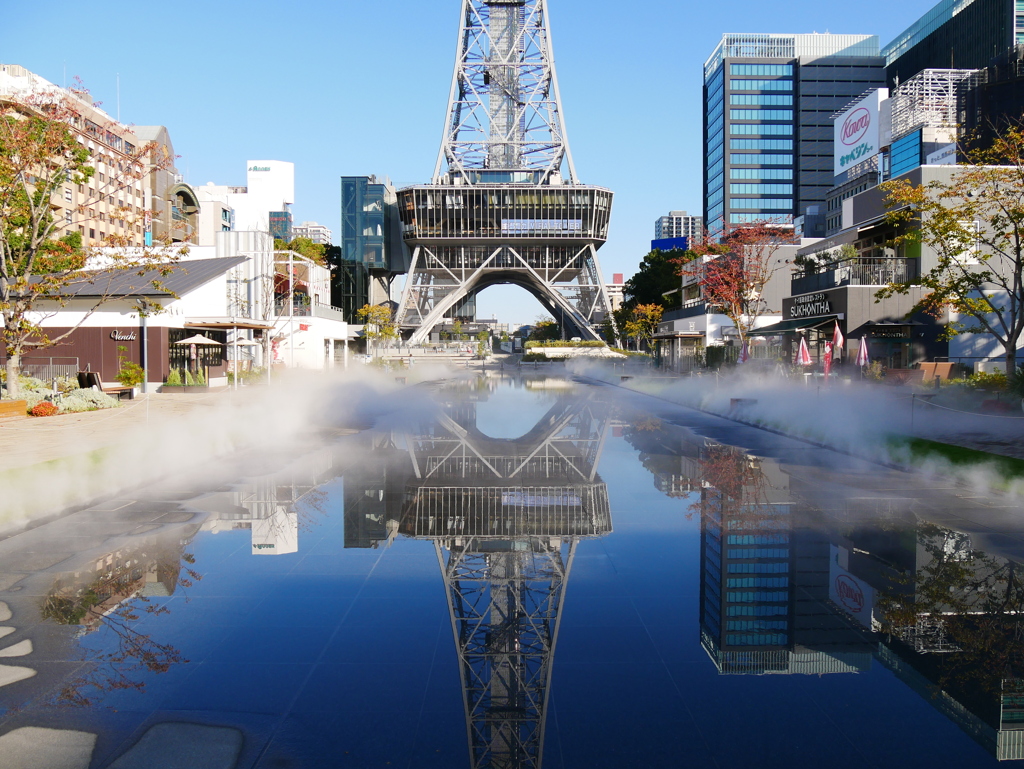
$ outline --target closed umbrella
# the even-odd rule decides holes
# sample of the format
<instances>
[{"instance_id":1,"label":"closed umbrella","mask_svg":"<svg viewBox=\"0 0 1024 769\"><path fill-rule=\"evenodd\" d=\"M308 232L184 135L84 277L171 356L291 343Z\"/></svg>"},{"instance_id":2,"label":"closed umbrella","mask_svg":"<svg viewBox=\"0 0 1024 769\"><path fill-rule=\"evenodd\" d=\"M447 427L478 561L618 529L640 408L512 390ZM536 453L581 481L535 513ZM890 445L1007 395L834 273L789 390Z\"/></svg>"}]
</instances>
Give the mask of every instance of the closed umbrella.
<instances>
[{"instance_id":1,"label":"closed umbrella","mask_svg":"<svg viewBox=\"0 0 1024 769\"><path fill-rule=\"evenodd\" d=\"M833 362L838 362L841 360L845 339L838 325L838 322L835 323L832 345L832 358Z\"/></svg>"},{"instance_id":2,"label":"closed umbrella","mask_svg":"<svg viewBox=\"0 0 1024 769\"><path fill-rule=\"evenodd\" d=\"M831 342L825 342L825 352L823 361L824 371L824 378L826 382L828 381L833 362L833 347Z\"/></svg>"},{"instance_id":3,"label":"closed umbrella","mask_svg":"<svg viewBox=\"0 0 1024 769\"><path fill-rule=\"evenodd\" d=\"M812 363L805 337L801 337L796 360L797 365L810 366Z\"/></svg>"},{"instance_id":4,"label":"closed umbrella","mask_svg":"<svg viewBox=\"0 0 1024 769\"><path fill-rule=\"evenodd\" d=\"M749 342L746 340L744 340L737 362L740 364L746 363L749 358Z\"/></svg>"},{"instance_id":5,"label":"closed umbrella","mask_svg":"<svg viewBox=\"0 0 1024 769\"><path fill-rule=\"evenodd\" d=\"M867 365L869 361L868 343L865 336L861 336L856 363L857 366L862 367Z\"/></svg>"}]
</instances>

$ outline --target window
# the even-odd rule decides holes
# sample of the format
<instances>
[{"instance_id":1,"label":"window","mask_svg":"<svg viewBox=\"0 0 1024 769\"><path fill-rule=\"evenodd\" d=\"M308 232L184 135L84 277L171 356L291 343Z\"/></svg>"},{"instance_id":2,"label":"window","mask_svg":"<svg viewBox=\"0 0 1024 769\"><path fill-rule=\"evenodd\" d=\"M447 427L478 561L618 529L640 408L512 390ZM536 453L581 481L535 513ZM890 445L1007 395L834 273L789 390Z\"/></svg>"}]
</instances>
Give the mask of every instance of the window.
<instances>
[{"instance_id":1,"label":"window","mask_svg":"<svg viewBox=\"0 0 1024 769\"><path fill-rule=\"evenodd\" d=\"M747 634L736 633L738 634L726 633L726 641L727 645L742 646L764 645L779 646L786 645L788 641L787 634L783 633Z\"/></svg>"},{"instance_id":2,"label":"window","mask_svg":"<svg viewBox=\"0 0 1024 769\"><path fill-rule=\"evenodd\" d=\"M761 605L759 606L728 606L726 612L728 616L778 616L787 614L789 609L785 606L769 606Z\"/></svg>"},{"instance_id":3,"label":"window","mask_svg":"<svg viewBox=\"0 0 1024 769\"><path fill-rule=\"evenodd\" d=\"M767 120L782 121L791 121L793 118L793 111L782 109L730 109L730 120L754 120L763 121Z\"/></svg>"},{"instance_id":4,"label":"window","mask_svg":"<svg viewBox=\"0 0 1024 769\"><path fill-rule=\"evenodd\" d=\"M730 224L742 224L760 222L767 222L778 225L783 225L792 224L793 219L792 215L756 213L731 213L729 218ZM761 528L767 528L762 525Z\"/></svg>"},{"instance_id":5,"label":"window","mask_svg":"<svg viewBox=\"0 0 1024 769\"><path fill-rule=\"evenodd\" d=\"M731 208L738 209L757 209L790 210L794 206L791 198L768 199L760 198L733 198L730 202Z\"/></svg>"},{"instance_id":6,"label":"window","mask_svg":"<svg viewBox=\"0 0 1024 769\"><path fill-rule=\"evenodd\" d=\"M728 578L726 587L731 588L748 588L752 587L771 588L784 588L788 587L788 577L745 577L741 578Z\"/></svg>"},{"instance_id":7,"label":"window","mask_svg":"<svg viewBox=\"0 0 1024 769\"><path fill-rule=\"evenodd\" d=\"M792 165L793 161L793 156L784 154L743 154L735 153L730 155L730 164L737 164L783 165Z\"/></svg>"},{"instance_id":8,"label":"window","mask_svg":"<svg viewBox=\"0 0 1024 769\"><path fill-rule=\"evenodd\" d=\"M789 553L788 548L729 548L727 551L727 557L731 559L754 558L788 558Z\"/></svg>"},{"instance_id":9,"label":"window","mask_svg":"<svg viewBox=\"0 0 1024 769\"><path fill-rule=\"evenodd\" d=\"M732 574L755 574L778 573L788 573L789 569L789 564L784 562L771 562L767 563L730 563L727 571Z\"/></svg>"},{"instance_id":10,"label":"window","mask_svg":"<svg viewBox=\"0 0 1024 769\"><path fill-rule=\"evenodd\" d=\"M793 147L793 141L786 139L730 139L730 149L739 150L779 150L792 151Z\"/></svg>"},{"instance_id":11,"label":"window","mask_svg":"<svg viewBox=\"0 0 1024 769\"><path fill-rule=\"evenodd\" d=\"M730 65L730 74L733 75L763 77L793 77L793 64L746 64L734 63Z\"/></svg>"},{"instance_id":12,"label":"window","mask_svg":"<svg viewBox=\"0 0 1024 769\"><path fill-rule=\"evenodd\" d=\"M793 131L792 125L782 124L730 124L730 134L735 135L792 135Z\"/></svg>"},{"instance_id":13,"label":"window","mask_svg":"<svg viewBox=\"0 0 1024 769\"><path fill-rule=\"evenodd\" d=\"M727 620L727 630L746 631L769 630L786 630L789 623L785 620Z\"/></svg>"},{"instance_id":14,"label":"window","mask_svg":"<svg viewBox=\"0 0 1024 769\"><path fill-rule=\"evenodd\" d=\"M70 209L65 209L65 221L68 225L72 223L72 210Z\"/></svg>"},{"instance_id":15,"label":"window","mask_svg":"<svg viewBox=\"0 0 1024 769\"><path fill-rule=\"evenodd\" d=\"M790 94L732 94L730 97L730 105L777 106L792 106L794 97Z\"/></svg>"},{"instance_id":16,"label":"window","mask_svg":"<svg viewBox=\"0 0 1024 769\"><path fill-rule=\"evenodd\" d=\"M793 91L793 80L758 80L734 79L730 81L730 90L769 91Z\"/></svg>"},{"instance_id":17,"label":"window","mask_svg":"<svg viewBox=\"0 0 1024 769\"><path fill-rule=\"evenodd\" d=\"M70 188L64 188L64 198L67 202L72 200L72 189Z\"/></svg>"},{"instance_id":18,"label":"window","mask_svg":"<svg viewBox=\"0 0 1024 769\"><path fill-rule=\"evenodd\" d=\"M917 130L894 141L891 146L890 153L890 178L895 177L921 166L921 131Z\"/></svg>"},{"instance_id":19,"label":"window","mask_svg":"<svg viewBox=\"0 0 1024 769\"><path fill-rule=\"evenodd\" d=\"M90 239L95 239L96 235L95 233L95 229L91 228L89 230L89 235Z\"/></svg>"},{"instance_id":20,"label":"window","mask_svg":"<svg viewBox=\"0 0 1024 769\"><path fill-rule=\"evenodd\" d=\"M785 544L789 544L789 535L784 533L779 534L761 535L728 535L726 541L728 545L762 545Z\"/></svg>"},{"instance_id":21,"label":"window","mask_svg":"<svg viewBox=\"0 0 1024 769\"><path fill-rule=\"evenodd\" d=\"M792 169L779 169L775 168L767 169L741 169L733 168L730 172L730 179L753 179L757 180L770 179L781 179L788 180L792 179L793 172Z\"/></svg>"},{"instance_id":22,"label":"window","mask_svg":"<svg viewBox=\"0 0 1024 769\"><path fill-rule=\"evenodd\" d=\"M788 602L788 591L729 591L726 595L727 602L732 603L749 603Z\"/></svg>"},{"instance_id":23,"label":"window","mask_svg":"<svg viewBox=\"0 0 1024 769\"><path fill-rule=\"evenodd\" d=\"M791 195L793 192L793 184L764 184L742 183L731 183L730 188L730 194L750 194L773 195Z\"/></svg>"}]
</instances>

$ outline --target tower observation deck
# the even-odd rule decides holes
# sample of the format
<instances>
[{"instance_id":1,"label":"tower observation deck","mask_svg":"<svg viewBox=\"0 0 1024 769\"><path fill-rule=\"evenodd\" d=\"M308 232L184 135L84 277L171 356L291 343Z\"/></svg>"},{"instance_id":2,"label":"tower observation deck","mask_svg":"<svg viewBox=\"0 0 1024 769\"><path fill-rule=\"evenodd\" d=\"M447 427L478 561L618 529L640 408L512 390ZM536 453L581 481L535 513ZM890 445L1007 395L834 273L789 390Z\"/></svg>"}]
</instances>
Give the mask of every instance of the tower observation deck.
<instances>
[{"instance_id":1,"label":"tower observation deck","mask_svg":"<svg viewBox=\"0 0 1024 769\"><path fill-rule=\"evenodd\" d=\"M396 320L416 344L426 341L432 328L484 288L497 284L516 284L533 294L566 330L585 339L600 339L598 328L612 313L595 251L606 241L613 194L607 189L578 183L565 131L547 19L547 0L462 0L457 52L443 137L431 183L409 187L397 192L404 238L414 254Z\"/></svg>"}]
</instances>

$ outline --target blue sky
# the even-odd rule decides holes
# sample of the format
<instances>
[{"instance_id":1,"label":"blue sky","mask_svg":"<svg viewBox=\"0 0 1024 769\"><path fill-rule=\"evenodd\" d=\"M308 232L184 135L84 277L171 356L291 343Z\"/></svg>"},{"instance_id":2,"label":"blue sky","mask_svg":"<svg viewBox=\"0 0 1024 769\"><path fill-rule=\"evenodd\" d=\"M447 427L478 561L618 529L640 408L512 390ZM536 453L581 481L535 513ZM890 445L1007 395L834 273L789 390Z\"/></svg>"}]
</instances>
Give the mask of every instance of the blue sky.
<instances>
[{"instance_id":1,"label":"blue sky","mask_svg":"<svg viewBox=\"0 0 1024 769\"><path fill-rule=\"evenodd\" d=\"M117 79L120 75L120 116L125 123L167 125L179 156L178 167L190 183L244 184L246 159L278 159L296 163L296 221L312 219L339 230L339 176L349 174L386 174L398 186L429 181L439 145L455 50L460 0L318 1L276 2L226 0L181 7L141 4L111 7L89 14L81 3L58 0L46 3L7 3L0 26L0 62L20 64L60 85L78 75L110 114L117 112ZM726 2L675 3L596 0L549 0L550 20L566 123L578 175L584 182L609 187L616 193L609 240L599 253L605 278L619 271L629 277L649 247L655 218L673 209L700 213L701 159L701 66L724 32L818 32L879 34L883 46L935 3L917 0L894 6L873 0L853 4L800 0L788 3ZM541 313L540 305L519 288L497 286L481 294L479 314L528 323Z\"/></svg>"}]
</instances>

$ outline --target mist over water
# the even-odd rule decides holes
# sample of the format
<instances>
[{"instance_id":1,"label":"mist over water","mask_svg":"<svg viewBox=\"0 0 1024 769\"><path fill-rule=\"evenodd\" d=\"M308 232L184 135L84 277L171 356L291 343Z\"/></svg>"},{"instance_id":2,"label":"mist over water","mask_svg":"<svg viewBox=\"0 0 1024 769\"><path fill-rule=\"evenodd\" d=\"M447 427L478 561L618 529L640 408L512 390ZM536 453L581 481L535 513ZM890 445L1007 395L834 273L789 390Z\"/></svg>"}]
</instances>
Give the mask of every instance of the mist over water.
<instances>
[{"instance_id":1,"label":"mist over water","mask_svg":"<svg viewBox=\"0 0 1024 769\"><path fill-rule=\"evenodd\" d=\"M908 473L869 460L893 458L886 440L904 414L897 396L852 386L820 391L746 378L701 381L621 379L622 371L587 366L573 373L471 373L423 366L391 373L362 368L333 377L293 377L199 405L177 421L140 424L127 446L110 449L34 492L28 485L4 495L11 535L0 541L0 753L21 766L42 766L57 750L70 767L149 766L187 749L230 767L677 767L681 759L703 766L989 766L1024 755L1017 714L1024 650L1016 619L1023 610L1024 527L1017 498L941 475ZM757 421L810 442L744 425ZM68 498L83 509L53 518ZM19 532L13 525L18 515L38 524Z\"/></svg>"}]
</instances>

